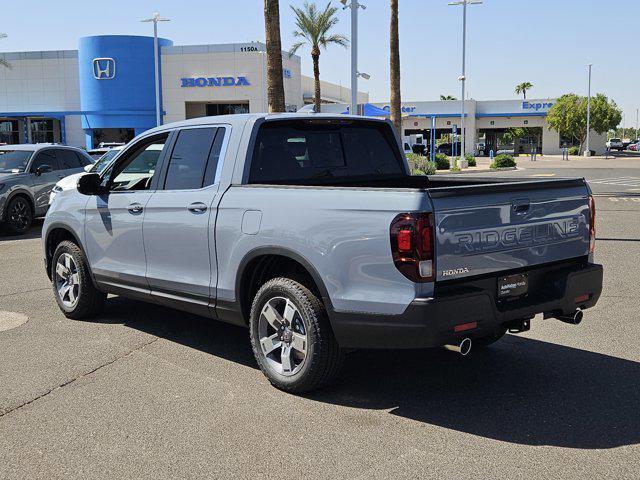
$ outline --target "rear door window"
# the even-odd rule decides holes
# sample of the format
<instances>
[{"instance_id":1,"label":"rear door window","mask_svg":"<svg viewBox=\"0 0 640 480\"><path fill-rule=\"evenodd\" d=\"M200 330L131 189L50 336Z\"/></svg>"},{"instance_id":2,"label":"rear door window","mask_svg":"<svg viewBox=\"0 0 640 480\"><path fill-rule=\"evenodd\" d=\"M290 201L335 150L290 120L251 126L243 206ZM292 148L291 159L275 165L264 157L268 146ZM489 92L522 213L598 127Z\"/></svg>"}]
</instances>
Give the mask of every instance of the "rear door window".
<instances>
[{"instance_id":1,"label":"rear door window","mask_svg":"<svg viewBox=\"0 0 640 480\"><path fill-rule=\"evenodd\" d=\"M30 170L31 172L35 172L40 166L44 165L48 165L53 170L60 170L56 156L56 151L53 149L46 149L38 152L32 162Z\"/></svg>"},{"instance_id":2,"label":"rear door window","mask_svg":"<svg viewBox=\"0 0 640 480\"><path fill-rule=\"evenodd\" d=\"M205 174L218 128L193 128L180 130L169 160L164 189L169 190L198 189L204 185ZM214 153L212 161L218 163Z\"/></svg>"},{"instance_id":3,"label":"rear door window","mask_svg":"<svg viewBox=\"0 0 640 480\"><path fill-rule=\"evenodd\" d=\"M311 121L293 120L295 121L267 122L260 127L255 144L249 177L249 183L287 183L306 184L339 183L355 177L364 178L379 178L385 175L399 176L404 174L404 165L394 136L387 124L379 122L330 121L322 123Z\"/></svg>"},{"instance_id":4,"label":"rear door window","mask_svg":"<svg viewBox=\"0 0 640 480\"><path fill-rule=\"evenodd\" d=\"M56 155L60 164L61 169L78 169L82 167L78 157L74 151L65 149L60 149L56 151Z\"/></svg>"}]
</instances>

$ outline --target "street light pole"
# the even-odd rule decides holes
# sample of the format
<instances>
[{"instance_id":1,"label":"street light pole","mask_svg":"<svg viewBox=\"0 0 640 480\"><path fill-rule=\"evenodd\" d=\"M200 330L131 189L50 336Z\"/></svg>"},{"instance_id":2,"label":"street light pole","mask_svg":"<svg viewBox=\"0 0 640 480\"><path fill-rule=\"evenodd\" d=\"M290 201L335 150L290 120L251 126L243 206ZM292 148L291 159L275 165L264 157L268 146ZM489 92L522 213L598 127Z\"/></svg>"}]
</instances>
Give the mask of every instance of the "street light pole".
<instances>
[{"instance_id":1,"label":"street light pole","mask_svg":"<svg viewBox=\"0 0 640 480\"><path fill-rule=\"evenodd\" d=\"M588 92L587 115L587 122L586 145L586 149L584 153L585 158L591 156L590 143L590 119L591 97L591 80L592 64L588 64Z\"/></svg>"},{"instance_id":2,"label":"street light pole","mask_svg":"<svg viewBox=\"0 0 640 480\"><path fill-rule=\"evenodd\" d=\"M366 7L358 2L358 0L352 0L349 5L347 0L341 0L344 9L350 8L351 18L351 37L350 41L351 55L351 95L350 114L354 115L358 114L357 108L358 102L357 92L358 92L358 58L358 8L366 9Z\"/></svg>"},{"instance_id":3,"label":"street light pole","mask_svg":"<svg viewBox=\"0 0 640 480\"><path fill-rule=\"evenodd\" d=\"M141 20L141 22L153 22L154 26L154 67L155 89L156 117L156 126L161 125L161 116L160 93L159 63L158 38L158 28L157 26L158 22L166 22L170 21L169 19L161 18L159 13L154 13L153 17L151 18Z\"/></svg>"},{"instance_id":4,"label":"street light pole","mask_svg":"<svg viewBox=\"0 0 640 480\"><path fill-rule=\"evenodd\" d=\"M482 4L483 2L479 0L461 0L448 3L449 6L454 6L463 5L462 43L462 72L459 78L461 82L461 122L461 139L460 158L464 160L465 152L465 97L466 75L466 30L467 8L468 5L478 4Z\"/></svg>"}]
</instances>

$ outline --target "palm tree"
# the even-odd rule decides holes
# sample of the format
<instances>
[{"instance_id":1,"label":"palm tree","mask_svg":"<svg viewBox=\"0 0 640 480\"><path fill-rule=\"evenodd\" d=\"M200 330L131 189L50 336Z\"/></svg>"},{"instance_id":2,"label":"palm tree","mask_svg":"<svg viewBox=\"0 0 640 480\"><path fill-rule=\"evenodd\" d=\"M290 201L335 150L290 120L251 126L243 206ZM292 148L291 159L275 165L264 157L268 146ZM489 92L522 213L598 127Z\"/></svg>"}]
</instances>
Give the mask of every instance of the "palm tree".
<instances>
[{"instance_id":1,"label":"palm tree","mask_svg":"<svg viewBox=\"0 0 640 480\"><path fill-rule=\"evenodd\" d=\"M327 48L328 45L335 44L345 47L348 45L348 39L344 36L340 34L329 34L330 30L339 22L339 18L335 15L338 9L332 6L330 1L322 11L318 10L316 4L305 2L302 8L291 6L296 18L296 24L297 30L293 31L293 36L302 40L294 44L291 48L289 54L293 55L302 47L306 45L311 48L311 55L313 63L314 81L314 108L316 112L320 112L321 108L321 94L319 60L321 51L319 47Z\"/></svg>"},{"instance_id":2,"label":"palm tree","mask_svg":"<svg viewBox=\"0 0 640 480\"><path fill-rule=\"evenodd\" d=\"M396 129L400 137L402 137L401 97L400 84L400 64L399 43L398 20L398 0L390 0L391 13L390 24L390 118Z\"/></svg>"},{"instance_id":3,"label":"palm tree","mask_svg":"<svg viewBox=\"0 0 640 480\"><path fill-rule=\"evenodd\" d=\"M520 94L522 93L525 100L526 100L526 92L532 88L533 88L533 84L529 82L525 82L518 84L515 88L515 93L519 95Z\"/></svg>"},{"instance_id":4,"label":"palm tree","mask_svg":"<svg viewBox=\"0 0 640 480\"><path fill-rule=\"evenodd\" d=\"M279 0L264 0L264 8L265 30L267 60L266 58L267 67L266 77L267 85L268 107L269 112L285 112L285 102L282 67L282 52L280 32L279 5Z\"/></svg>"},{"instance_id":5,"label":"palm tree","mask_svg":"<svg viewBox=\"0 0 640 480\"><path fill-rule=\"evenodd\" d=\"M457 98L451 95L440 95L440 100L443 101L453 101L457 100Z\"/></svg>"}]
</instances>

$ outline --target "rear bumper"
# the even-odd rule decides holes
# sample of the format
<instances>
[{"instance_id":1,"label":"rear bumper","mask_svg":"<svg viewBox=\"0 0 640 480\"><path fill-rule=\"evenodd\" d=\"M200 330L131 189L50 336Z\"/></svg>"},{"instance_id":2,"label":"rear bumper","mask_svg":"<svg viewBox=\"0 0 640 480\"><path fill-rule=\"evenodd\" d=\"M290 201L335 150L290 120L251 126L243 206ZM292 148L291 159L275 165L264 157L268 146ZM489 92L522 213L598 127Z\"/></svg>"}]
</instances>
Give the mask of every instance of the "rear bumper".
<instances>
[{"instance_id":1,"label":"rear bumper","mask_svg":"<svg viewBox=\"0 0 640 480\"><path fill-rule=\"evenodd\" d=\"M466 337L477 338L492 334L511 321L531 318L537 314L544 313L548 316L568 315L578 308L585 309L595 306L601 294L603 270L601 265L587 263L585 259L570 261L508 273L527 273L529 280L529 293L526 297L506 302L497 300L497 287L498 275L460 281L436 283L434 298L415 299L401 315L380 315L334 312L332 316L332 325L337 340L343 348L423 348L440 346ZM477 328L455 334L454 326L477 321ZM576 299L585 295L589 298L576 303Z\"/></svg>"}]
</instances>

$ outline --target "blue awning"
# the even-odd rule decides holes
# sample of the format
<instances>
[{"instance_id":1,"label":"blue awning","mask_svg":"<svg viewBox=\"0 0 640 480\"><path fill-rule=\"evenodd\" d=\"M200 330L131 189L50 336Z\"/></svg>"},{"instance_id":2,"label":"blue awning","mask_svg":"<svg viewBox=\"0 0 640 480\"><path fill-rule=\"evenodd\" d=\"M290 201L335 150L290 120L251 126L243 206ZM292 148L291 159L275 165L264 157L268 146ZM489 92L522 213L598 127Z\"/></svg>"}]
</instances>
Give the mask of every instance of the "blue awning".
<instances>
[{"instance_id":1,"label":"blue awning","mask_svg":"<svg viewBox=\"0 0 640 480\"><path fill-rule=\"evenodd\" d=\"M368 116L389 116L390 112L388 111L375 106L369 103L365 103L363 109L363 115Z\"/></svg>"},{"instance_id":2,"label":"blue awning","mask_svg":"<svg viewBox=\"0 0 640 480\"><path fill-rule=\"evenodd\" d=\"M369 103L363 104L363 115L368 116L385 117L390 115L390 112L375 106ZM340 113L342 114L350 114L350 108L348 105L346 111Z\"/></svg>"}]
</instances>

